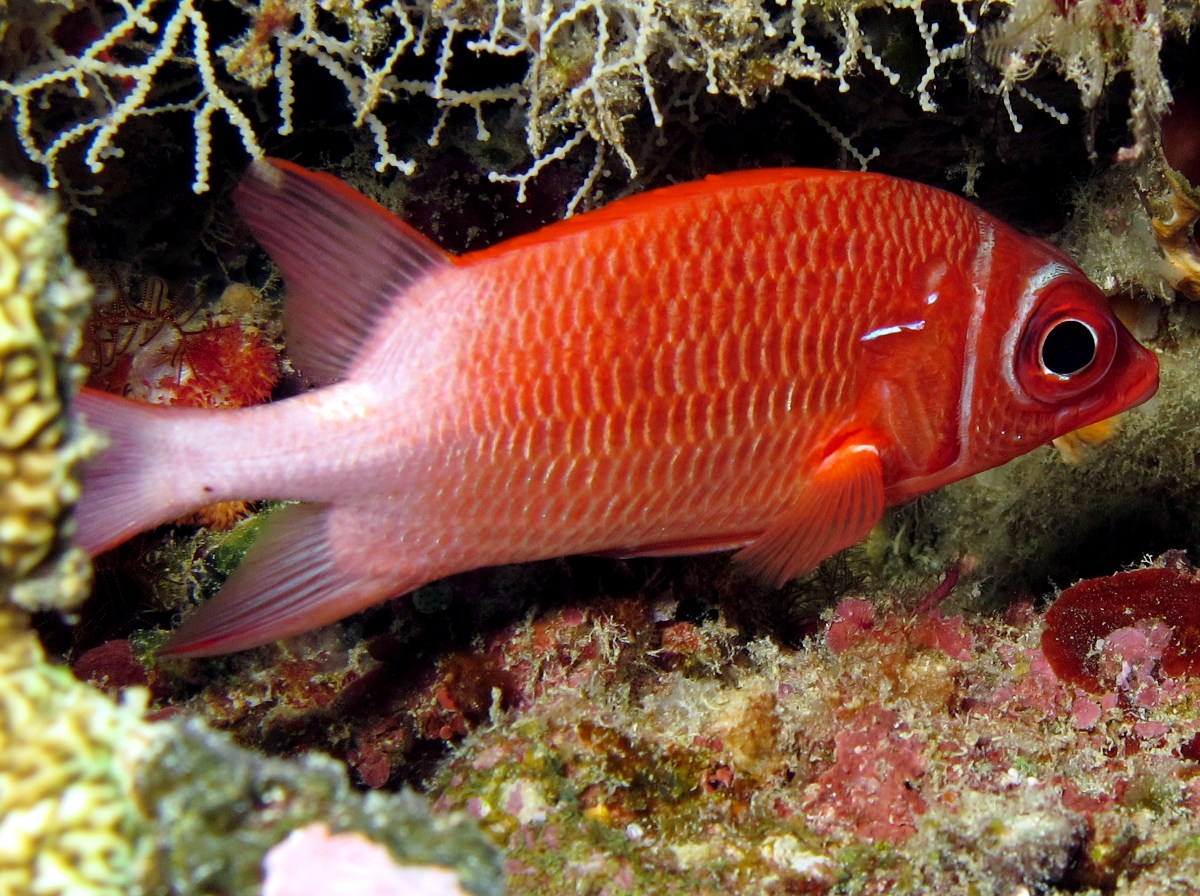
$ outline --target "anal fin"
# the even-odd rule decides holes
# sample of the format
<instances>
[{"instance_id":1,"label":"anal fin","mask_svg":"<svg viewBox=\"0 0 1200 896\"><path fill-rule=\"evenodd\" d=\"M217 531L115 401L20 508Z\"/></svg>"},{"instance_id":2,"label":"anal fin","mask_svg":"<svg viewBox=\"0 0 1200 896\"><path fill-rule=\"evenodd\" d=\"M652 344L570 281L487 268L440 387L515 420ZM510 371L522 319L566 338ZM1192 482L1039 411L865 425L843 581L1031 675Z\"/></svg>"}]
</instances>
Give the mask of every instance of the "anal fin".
<instances>
[{"instance_id":1,"label":"anal fin","mask_svg":"<svg viewBox=\"0 0 1200 896\"><path fill-rule=\"evenodd\" d=\"M379 601L414 589L426 580L382 580L357 563L338 562L331 535L342 509L316 504L298 504L278 510L266 521L263 531L219 592L184 620L159 652L170 657L199 657L229 653L284 639L335 621Z\"/></svg>"},{"instance_id":2,"label":"anal fin","mask_svg":"<svg viewBox=\"0 0 1200 896\"><path fill-rule=\"evenodd\" d=\"M736 554L735 559L749 567L754 574L777 586L816 567L825 558L862 540L880 520L885 506L882 466L878 450L873 443L847 440L831 452L801 486L796 501L756 539Z\"/></svg>"}]
</instances>

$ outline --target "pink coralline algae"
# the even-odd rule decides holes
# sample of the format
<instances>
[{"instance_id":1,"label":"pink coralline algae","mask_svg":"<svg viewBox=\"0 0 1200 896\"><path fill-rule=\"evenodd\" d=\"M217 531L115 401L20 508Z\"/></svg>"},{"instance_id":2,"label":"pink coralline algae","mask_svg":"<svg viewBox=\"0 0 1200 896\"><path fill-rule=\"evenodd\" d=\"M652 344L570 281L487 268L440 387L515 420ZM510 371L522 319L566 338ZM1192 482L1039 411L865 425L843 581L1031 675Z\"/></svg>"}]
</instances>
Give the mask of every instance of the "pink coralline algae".
<instances>
[{"instance_id":1,"label":"pink coralline algae","mask_svg":"<svg viewBox=\"0 0 1200 896\"><path fill-rule=\"evenodd\" d=\"M138 661L128 640L120 639L105 642L82 653L72 665L72 671L79 680L91 682L101 688L116 693L130 686L145 686L149 684L149 676L145 667Z\"/></svg>"},{"instance_id":2,"label":"pink coralline algae","mask_svg":"<svg viewBox=\"0 0 1200 896\"><path fill-rule=\"evenodd\" d=\"M1057 677L1097 694L1113 687L1123 690L1139 690L1153 680L1157 665L1168 678L1200 674L1200 579L1194 571L1169 568L1151 568L1120 573L1109 577L1086 580L1065 590L1047 613L1041 649Z\"/></svg>"},{"instance_id":3,"label":"pink coralline algae","mask_svg":"<svg viewBox=\"0 0 1200 896\"><path fill-rule=\"evenodd\" d=\"M401 866L385 848L356 832L333 834L324 825L314 824L295 831L268 853L264 860L265 875L262 896L466 896L456 875L446 869L429 866Z\"/></svg>"},{"instance_id":4,"label":"pink coralline algae","mask_svg":"<svg viewBox=\"0 0 1200 896\"><path fill-rule=\"evenodd\" d=\"M917 785L926 768L924 743L910 731L895 711L872 704L847 722L847 727L834 736L836 760L809 788L803 803L804 810L814 819L836 820L843 825L848 823L862 839L899 844L916 832L915 821L927 808Z\"/></svg>"},{"instance_id":5,"label":"pink coralline algae","mask_svg":"<svg viewBox=\"0 0 1200 896\"><path fill-rule=\"evenodd\" d=\"M874 606L870 601L858 598L847 598L838 603L826 635L826 645L837 655L857 645L872 642L904 641L916 648L926 648L943 652L954 659L965 660L970 657L974 641L961 616L945 618L935 606L914 615L889 614L884 620L877 620Z\"/></svg>"},{"instance_id":6,"label":"pink coralline algae","mask_svg":"<svg viewBox=\"0 0 1200 896\"><path fill-rule=\"evenodd\" d=\"M826 633L826 643L834 653L841 653L849 648L870 638L875 629L876 621L874 604L868 600L856 598L847 598L840 602L834 612L834 616Z\"/></svg>"}]
</instances>

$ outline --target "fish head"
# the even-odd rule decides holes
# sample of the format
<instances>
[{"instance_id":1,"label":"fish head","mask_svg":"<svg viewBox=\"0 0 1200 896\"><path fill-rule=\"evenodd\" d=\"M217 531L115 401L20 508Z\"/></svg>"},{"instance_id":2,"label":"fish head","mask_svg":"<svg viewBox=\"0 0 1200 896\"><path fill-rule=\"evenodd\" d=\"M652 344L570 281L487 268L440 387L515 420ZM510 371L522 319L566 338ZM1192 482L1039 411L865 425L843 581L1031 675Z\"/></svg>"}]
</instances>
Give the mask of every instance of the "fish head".
<instances>
[{"instance_id":1,"label":"fish head","mask_svg":"<svg viewBox=\"0 0 1200 896\"><path fill-rule=\"evenodd\" d=\"M967 364L974 367L964 393L964 441L970 444L971 465L980 470L999 464L1072 431L1107 418L1147 401L1158 388L1158 362L1154 353L1141 346L1115 314L1104 295L1066 254L1047 244L999 226L990 245L991 258L976 268L987 272L975 282L981 307L973 354Z\"/></svg>"}]
</instances>

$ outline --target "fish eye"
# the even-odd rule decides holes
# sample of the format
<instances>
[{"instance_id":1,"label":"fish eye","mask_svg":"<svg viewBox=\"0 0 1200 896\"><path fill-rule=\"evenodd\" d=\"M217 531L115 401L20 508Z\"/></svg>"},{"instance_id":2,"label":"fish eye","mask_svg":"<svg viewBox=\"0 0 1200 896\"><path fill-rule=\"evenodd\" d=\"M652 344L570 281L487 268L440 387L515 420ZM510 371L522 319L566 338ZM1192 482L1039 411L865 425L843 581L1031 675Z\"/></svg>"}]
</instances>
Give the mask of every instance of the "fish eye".
<instances>
[{"instance_id":1,"label":"fish eye","mask_svg":"<svg viewBox=\"0 0 1200 896\"><path fill-rule=\"evenodd\" d=\"M1058 322L1049 328L1042 341L1040 356L1043 369L1048 373L1062 377L1073 376L1085 370L1095 359L1097 351L1097 334L1088 324L1076 319L1067 319Z\"/></svg>"},{"instance_id":2,"label":"fish eye","mask_svg":"<svg viewBox=\"0 0 1200 896\"><path fill-rule=\"evenodd\" d=\"M1114 359L1119 339L1119 326L1102 294L1095 286L1080 277L1070 276L1046 289L1026 320L1015 345L1012 357L1017 380L1028 396L1038 401L1054 404L1073 400L1096 386L1106 375Z\"/></svg>"}]
</instances>

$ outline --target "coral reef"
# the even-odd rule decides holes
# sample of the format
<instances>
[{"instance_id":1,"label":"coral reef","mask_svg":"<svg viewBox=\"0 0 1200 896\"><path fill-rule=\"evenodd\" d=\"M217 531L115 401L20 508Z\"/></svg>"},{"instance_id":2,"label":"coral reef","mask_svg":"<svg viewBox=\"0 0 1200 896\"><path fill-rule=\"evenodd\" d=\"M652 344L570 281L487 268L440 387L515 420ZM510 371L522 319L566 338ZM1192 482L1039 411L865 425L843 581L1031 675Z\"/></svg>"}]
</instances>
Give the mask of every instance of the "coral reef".
<instances>
[{"instance_id":1,"label":"coral reef","mask_svg":"<svg viewBox=\"0 0 1200 896\"><path fill-rule=\"evenodd\" d=\"M1071 892L1181 892L1171 874L1194 866L1195 802L1192 714L1200 691L1192 678L1172 678L1163 665L1144 663L1142 683L1109 678L1110 695L1100 698L1056 675L1039 645L1042 622L1027 605L1012 608L1006 619L974 620L850 599L840 604L820 636L789 652L766 640L746 640L719 623L688 625L622 607L594 624L608 629L611 651L602 657L580 649L586 630L555 616L509 630L493 649L517 678L525 675L519 657L545 658L505 712L478 723L432 782L442 805L466 806L507 849L511 893L564 892L614 885L636 893L740 893L750 881L763 893Z\"/></svg>"},{"instance_id":2,"label":"coral reef","mask_svg":"<svg viewBox=\"0 0 1200 896\"><path fill-rule=\"evenodd\" d=\"M1143 4L1126 0L1065 0L1052 4L1036 0L1013 0L1005 17L991 28L987 36L985 52L1002 75L998 88L1014 128L1019 128L1008 95L1048 60L1079 90L1081 107L1094 108L1099 101L1103 90L1124 72L1132 77L1131 110L1132 144L1120 152L1121 159L1137 159L1157 142L1157 124L1172 98L1159 61L1164 27L1186 27L1192 12L1186 5L1155 2Z\"/></svg>"},{"instance_id":3,"label":"coral reef","mask_svg":"<svg viewBox=\"0 0 1200 896\"><path fill-rule=\"evenodd\" d=\"M73 609L86 595L90 582L90 564L80 549L70 546L69 510L79 494L73 468L82 451L82 442L68 425L64 409L67 395L79 382L82 370L75 365L82 322L92 290L67 256L63 219L55 213L52 202L24 193L0 177L0 583L4 599L28 610L46 608Z\"/></svg>"},{"instance_id":4,"label":"coral reef","mask_svg":"<svg viewBox=\"0 0 1200 896\"><path fill-rule=\"evenodd\" d=\"M1155 236L1161 246L1171 273L1169 278L1175 288L1192 299L1200 299L1200 248L1196 243L1195 226L1200 217L1200 190L1194 186L1180 173L1168 167L1163 176L1167 186L1160 193L1161 197L1152 224Z\"/></svg>"},{"instance_id":5,"label":"coral reef","mask_svg":"<svg viewBox=\"0 0 1200 896\"><path fill-rule=\"evenodd\" d=\"M56 893L254 893L268 859L267 887L294 889L294 830L311 862L357 854L375 882L432 880L449 892L816 893L1184 893L1200 875L1192 608L1166 598L1194 590L1195 573L1177 553L1133 572L1144 556L1200 547L1194 431L1200 308L1174 298L1195 288L1197 111L1187 36L1200 6L1178 0L808 0L714 3L603 0L320 2L316 0L0 0L0 173L57 183L74 244L101 288L84 346L97 383L149 399L228 406L299 388L279 359L274 282L227 209L225 190L248 156L272 151L348 174L455 249L491 241L613 193L733 167L774 164L866 165L956 188L1072 251L1162 357L1163 389L1153 406L1062 443L1069 465L1047 450L896 512L868 547L775 594L746 582L721 558L624 562L578 559L467 574L293 642L213 661L161 662L153 652L181 610L215 590L262 526L260 515L220 532L177 525L103 562L97 596L70 632L46 615L34 620L48 651L93 687L46 660L22 613L1 606L0 891ZM73 607L85 589L86 565L69 548L70 468L84 444L62 419L86 288L70 266L51 205L6 185L0 191L0 337L10 473L0 478L0 569L9 599L28 609ZM1105 591L1118 601L1104 626L1072 607L1095 607ZM1091 576L1048 611L1040 611L1059 586Z\"/></svg>"},{"instance_id":6,"label":"coral reef","mask_svg":"<svg viewBox=\"0 0 1200 896\"><path fill-rule=\"evenodd\" d=\"M499 873L491 851L468 822L430 813L423 801L412 793L359 795L349 787L343 766L315 754L294 762L266 759L238 747L194 721L145 721L145 690L128 690L121 704L74 678L67 669L46 664L34 635L18 612L0 610L0 754L0 891L58 896L103 896L145 893L251 893L262 879L261 858L293 829L319 820L337 830L370 833L399 863L437 864L455 868L470 894L500 893ZM230 838L237 838L239 849L230 852Z\"/></svg>"},{"instance_id":7,"label":"coral reef","mask_svg":"<svg viewBox=\"0 0 1200 896\"><path fill-rule=\"evenodd\" d=\"M1071 601L1044 617L1020 603L1001 616L951 617L935 605L956 587L954 575L895 595L893 588L846 598L796 650L743 634L719 619L693 617L694 582L662 574L622 596L555 609L494 629L465 647L435 653L426 672L397 662L397 636L381 636L356 649L331 631L237 664L186 705L276 749L327 739L369 786L384 787L421 767L439 807L466 808L505 850L509 893L561 893L613 885L635 893L741 892L750 883L763 893L970 892L1171 892L1172 875L1194 867L1195 711L1200 680L1169 661L1169 639L1153 619L1135 622L1142 576L1193 577L1177 555L1159 567L1115 578L1129 607L1129 631L1109 637L1099 690L1071 676L1046 647ZM159 687L179 696L177 676L194 680L195 664L184 670L155 669ZM1191 638L1188 622L1160 606L1146 611Z\"/></svg>"}]
</instances>

